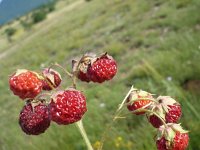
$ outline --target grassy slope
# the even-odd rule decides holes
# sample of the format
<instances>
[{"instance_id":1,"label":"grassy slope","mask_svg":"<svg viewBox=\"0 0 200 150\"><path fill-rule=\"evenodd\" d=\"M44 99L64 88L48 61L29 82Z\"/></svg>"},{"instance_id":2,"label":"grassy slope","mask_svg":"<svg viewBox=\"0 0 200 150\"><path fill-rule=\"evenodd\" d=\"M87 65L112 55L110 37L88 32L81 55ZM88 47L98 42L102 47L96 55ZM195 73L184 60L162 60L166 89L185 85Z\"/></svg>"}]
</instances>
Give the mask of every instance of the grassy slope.
<instances>
[{"instance_id":1,"label":"grassy slope","mask_svg":"<svg viewBox=\"0 0 200 150\"><path fill-rule=\"evenodd\" d=\"M18 68L27 68L36 70L42 66L47 66L52 62L56 61L65 65L70 65L71 58L79 56L87 51L99 52L108 51L117 59L119 68L118 74L113 80L102 85L80 83L79 89L84 91L88 99L88 111L85 117L84 122L89 135L93 143L99 140L105 125L111 118L114 111L132 84L139 88L155 93L160 93L164 95L170 95L177 98L183 106L183 118L180 120L185 128L190 130L190 150L195 150L200 149L198 142L200 138L199 129L200 131L199 102L198 93L193 93L183 90L182 85L187 79L199 79L200 74L199 61L200 54L199 45L200 38L199 33L200 16L198 15L198 11L200 4L197 0L173 0L167 2L163 0L154 0L150 1L142 0L128 0L124 1L118 0L113 1L101 0L95 0L88 3L83 2L72 10L64 12L54 18L57 22L47 26L52 20L47 20L19 38L11 45L5 45L0 51L12 49L14 51L0 60L0 67L1 71L0 78L0 93L1 97L0 106L1 129L0 136L0 149L4 150L25 149L36 150L40 149L79 150L85 149L84 145L79 134L73 125L67 126L58 126L53 123L46 133L37 137L27 136L22 133L18 125L18 114L23 104L8 90L8 75ZM145 117L140 118L136 116L128 116L126 120L119 120L109 133L109 137L105 144L105 150L114 149L118 149L155 150L155 145L153 139L154 131L152 127L147 124ZM62 87L69 85L69 82L65 82ZM167 77L172 77L171 81L167 81ZM101 103L105 103L105 107L100 107ZM37 34L30 38L31 34Z\"/></svg>"}]
</instances>

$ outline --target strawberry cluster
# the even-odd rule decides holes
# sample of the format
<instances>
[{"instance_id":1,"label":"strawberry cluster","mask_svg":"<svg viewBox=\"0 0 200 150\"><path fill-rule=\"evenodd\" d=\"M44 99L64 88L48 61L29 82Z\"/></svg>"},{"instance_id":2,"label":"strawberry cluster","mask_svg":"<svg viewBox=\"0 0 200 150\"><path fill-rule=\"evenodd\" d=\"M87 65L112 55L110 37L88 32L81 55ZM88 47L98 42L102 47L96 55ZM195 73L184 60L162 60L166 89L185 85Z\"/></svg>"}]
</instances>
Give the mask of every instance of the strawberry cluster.
<instances>
[{"instance_id":1,"label":"strawberry cluster","mask_svg":"<svg viewBox=\"0 0 200 150\"><path fill-rule=\"evenodd\" d=\"M78 78L83 81L89 82L90 81L101 83L105 81L110 80L114 77L117 71L117 66L115 60L106 53L97 57L95 56L85 55L78 61L73 61L73 69L71 73L67 72L62 66L58 65L57 66L64 70L72 80L74 86L63 90L59 89L61 88L62 79L60 73L51 67L43 69L41 72L36 72L28 70L22 69L17 70L14 74L10 76L9 80L10 90L17 96L26 102L20 113L19 118L19 124L21 128L26 134L31 135L37 135L45 132L50 125L51 121L55 122L59 125L66 125L74 123L80 121L87 110L86 102L86 98L81 91L77 90L74 82L74 78Z\"/></svg>"},{"instance_id":2,"label":"strawberry cluster","mask_svg":"<svg viewBox=\"0 0 200 150\"><path fill-rule=\"evenodd\" d=\"M179 123L178 125L179 120L181 117L182 113L180 104L175 100L169 96L160 96L156 98L153 97L153 94L141 90L133 89L128 96L126 100L127 109L132 113L137 115L141 115L146 114L148 120L154 128L157 128L158 130L156 142L157 148L159 150L185 150L188 146L189 139L188 132L188 131L183 130Z\"/></svg>"},{"instance_id":3,"label":"strawberry cluster","mask_svg":"<svg viewBox=\"0 0 200 150\"><path fill-rule=\"evenodd\" d=\"M117 63L113 58L106 53L103 54L98 56L89 54L83 55L80 59L72 61L72 70L70 73L58 64L53 65L59 67L64 71L72 81L72 87L63 90L61 87L62 79L60 73L52 68L53 66L46 68L39 72L22 69L16 71L9 79L10 90L17 96L26 102L19 115L19 124L21 128L26 134L33 135L38 135L45 132L49 127L52 120L59 125L68 125L80 121L86 112L87 111L86 98L82 92L76 89L76 78L82 81L87 82L102 83L111 79L117 74ZM154 99L154 95L145 91L134 89L133 88L124 100L118 110L125 105L130 112L136 115L143 115L145 114L149 122L157 131L156 145L158 150L185 150L188 146L189 138L188 131L183 130L178 122L182 114L181 105L175 100L169 96L160 96Z\"/></svg>"},{"instance_id":4,"label":"strawberry cluster","mask_svg":"<svg viewBox=\"0 0 200 150\"><path fill-rule=\"evenodd\" d=\"M110 56L106 53L105 54L98 56L98 57L94 55L85 55L78 61L74 60L73 62L74 62L73 68L75 75L76 73L78 77L81 81L90 82L90 81L95 82L101 83L105 81L110 80L114 77L117 72L117 65L115 60Z\"/></svg>"}]
</instances>

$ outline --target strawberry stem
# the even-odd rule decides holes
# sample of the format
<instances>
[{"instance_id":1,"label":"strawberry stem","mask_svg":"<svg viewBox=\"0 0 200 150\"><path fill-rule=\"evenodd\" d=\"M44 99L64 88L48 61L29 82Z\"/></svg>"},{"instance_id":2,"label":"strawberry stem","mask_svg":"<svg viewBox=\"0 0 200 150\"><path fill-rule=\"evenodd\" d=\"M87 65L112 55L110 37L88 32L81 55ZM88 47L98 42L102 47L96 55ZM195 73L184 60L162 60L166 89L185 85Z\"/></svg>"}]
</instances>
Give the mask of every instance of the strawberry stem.
<instances>
[{"instance_id":1,"label":"strawberry stem","mask_svg":"<svg viewBox=\"0 0 200 150\"><path fill-rule=\"evenodd\" d=\"M57 63L52 64L49 68L49 69L53 67L54 66L56 66L63 70L66 75L72 79L72 87L76 89L76 73L71 73L64 68L64 67Z\"/></svg>"},{"instance_id":2,"label":"strawberry stem","mask_svg":"<svg viewBox=\"0 0 200 150\"><path fill-rule=\"evenodd\" d=\"M160 119L165 127L167 127L167 125L165 121L161 116L156 113L152 111L149 111L152 113Z\"/></svg>"},{"instance_id":3,"label":"strawberry stem","mask_svg":"<svg viewBox=\"0 0 200 150\"><path fill-rule=\"evenodd\" d=\"M119 106L119 107L116 112L120 111L124 105L128 97L134 88L133 89L133 85L125 97L122 102Z\"/></svg>"},{"instance_id":4,"label":"strawberry stem","mask_svg":"<svg viewBox=\"0 0 200 150\"><path fill-rule=\"evenodd\" d=\"M77 75L73 74L72 79L72 84L73 84L72 86L75 90L76 88L76 76Z\"/></svg>"},{"instance_id":5,"label":"strawberry stem","mask_svg":"<svg viewBox=\"0 0 200 150\"><path fill-rule=\"evenodd\" d=\"M64 68L64 67L57 63L55 63L53 64L49 67L49 69L53 67L54 66L58 67L63 70L66 75L71 78L74 76Z\"/></svg>"},{"instance_id":6,"label":"strawberry stem","mask_svg":"<svg viewBox=\"0 0 200 150\"><path fill-rule=\"evenodd\" d=\"M134 113L139 112L143 111L141 112L146 112L151 113L158 117L162 122L165 127L167 127L167 125L164 119L159 115L155 112L154 111L142 108L134 111L131 111Z\"/></svg>"},{"instance_id":7,"label":"strawberry stem","mask_svg":"<svg viewBox=\"0 0 200 150\"><path fill-rule=\"evenodd\" d=\"M76 125L80 132L87 146L87 149L89 150L93 150L92 146L90 142L90 140L89 140L83 125L82 120L82 118L80 121L76 122Z\"/></svg>"},{"instance_id":8,"label":"strawberry stem","mask_svg":"<svg viewBox=\"0 0 200 150\"><path fill-rule=\"evenodd\" d=\"M75 123L77 128L79 129L79 131L81 134L84 140L88 150L93 150L93 148L89 139L83 125L82 118L81 120ZM72 85L75 90L76 88L76 74L74 73L72 74L71 75L71 80L72 78L73 85Z\"/></svg>"},{"instance_id":9,"label":"strawberry stem","mask_svg":"<svg viewBox=\"0 0 200 150\"><path fill-rule=\"evenodd\" d=\"M127 99L130 94L134 89L133 86L132 86L127 94L120 105L119 106L115 113L113 118L111 122L109 123L104 131L104 132L100 141L100 147L99 145L98 150L102 150L104 142L105 142L107 134L108 134L108 132L111 128L116 120L117 119L122 117L118 116L121 114L123 107Z\"/></svg>"}]
</instances>

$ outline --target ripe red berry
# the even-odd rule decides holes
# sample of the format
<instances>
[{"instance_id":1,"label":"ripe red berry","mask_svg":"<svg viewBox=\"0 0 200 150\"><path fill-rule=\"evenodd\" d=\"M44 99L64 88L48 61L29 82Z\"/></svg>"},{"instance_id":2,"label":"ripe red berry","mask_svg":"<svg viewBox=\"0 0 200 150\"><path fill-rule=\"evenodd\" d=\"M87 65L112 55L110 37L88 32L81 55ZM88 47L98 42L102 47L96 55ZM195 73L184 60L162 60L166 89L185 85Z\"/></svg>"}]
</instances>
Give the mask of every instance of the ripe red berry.
<instances>
[{"instance_id":1,"label":"ripe red berry","mask_svg":"<svg viewBox=\"0 0 200 150\"><path fill-rule=\"evenodd\" d=\"M49 91L53 89L53 88L57 88L60 84L62 80L60 74L56 71L52 69L46 68L45 68L42 73L44 78L45 78L43 81L43 90L47 90Z\"/></svg>"},{"instance_id":2,"label":"ripe red berry","mask_svg":"<svg viewBox=\"0 0 200 150\"><path fill-rule=\"evenodd\" d=\"M183 130L181 126L178 124L168 124L168 126L167 128L163 126L160 127L158 133L157 142L156 140L157 149L160 150L186 150L186 149L188 146L189 141L189 137L187 131Z\"/></svg>"},{"instance_id":3,"label":"ripe red berry","mask_svg":"<svg viewBox=\"0 0 200 150\"><path fill-rule=\"evenodd\" d=\"M65 125L73 123L79 121L87 110L86 105L86 99L84 95L79 91L74 89L68 89L70 90L60 91L58 92L53 95L52 98L50 105L51 116L53 121L54 121L58 124L62 124Z\"/></svg>"},{"instance_id":4,"label":"ripe red berry","mask_svg":"<svg viewBox=\"0 0 200 150\"><path fill-rule=\"evenodd\" d=\"M78 77L81 81L90 82L91 81L87 74L88 73L85 73L81 71L79 71L78 76Z\"/></svg>"},{"instance_id":5,"label":"ripe red berry","mask_svg":"<svg viewBox=\"0 0 200 150\"><path fill-rule=\"evenodd\" d=\"M177 123L179 120L182 114L182 112L180 104L177 103L173 105L168 105L169 107L168 112L169 110L168 114L167 112L165 118L167 123Z\"/></svg>"},{"instance_id":6,"label":"ripe red berry","mask_svg":"<svg viewBox=\"0 0 200 150\"><path fill-rule=\"evenodd\" d=\"M154 111L156 113L165 120L166 123L176 123L178 122L180 118L182 113L180 104L170 97L168 96L160 96L156 99L158 100L158 104L155 103L151 106L153 107L152 111ZM147 117L148 117L149 122L156 128L158 128L163 124L161 120L155 115L150 113Z\"/></svg>"},{"instance_id":7,"label":"ripe red berry","mask_svg":"<svg viewBox=\"0 0 200 150\"><path fill-rule=\"evenodd\" d=\"M134 111L138 110L142 108L147 108L152 102L152 101L148 99L153 99L153 96L149 93L145 91L137 90L133 90L129 96L127 100L127 107L129 111L133 111L133 112L134 114L139 115L145 114L145 111L134 112Z\"/></svg>"},{"instance_id":8,"label":"ripe red berry","mask_svg":"<svg viewBox=\"0 0 200 150\"><path fill-rule=\"evenodd\" d=\"M37 135L45 132L45 131L50 125L50 116L48 107L44 104L41 103L35 106L34 106L30 103L26 105L25 105L21 111L19 118L19 125L20 125L22 130L27 134L32 135Z\"/></svg>"},{"instance_id":9,"label":"ripe red berry","mask_svg":"<svg viewBox=\"0 0 200 150\"><path fill-rule=\"evenodd\" d=\"M73 68L74 72L76 72L78 78L82 81L89 82L91 81L101 83L107 80L111 80L115 75L117 72L117 65L115 60L110 56L106 53L98 57L91 55L86 55L81 58L80 61L74 61Z\"/></svg>"},{"instance_id":10,"label":"ripe red berry","mask_svg":"<svg viewBox=\"0 0 200 150\"><path fill-rule=\"evenodd\" d=\"M14 94L18 96L22 99L30 98L34 98L41 92L42 88L42 82L39 78L37 74L37 73L31 71L25 70L19 70L11 76L9 80L10 89L12 90Z\"/></svg>"},{"instance_id":11,"label":"ripe red berry","mask_svg":"<svg viewBox=\"0 0 200 150\"><path fill-rule=\"evenodd\" d=\"M188 133L183 133L177 132L175 138L174 136L174 140L173 143L174 141L173 148L174 146L173 150L185 150L186 149L188 145L189 139Z\"/></svg>"},{"instance_id":12,"label":"ripe red berry","mask_svg":"<svg viewBox=\"0 0 200 150\"><path fill-rule=\"evenodd\" d=\"M90 65L92 66L89 66L88 71L88 75L91 80L91 81L101 83L107 80L111 80L115 75L117 72L117 65L115 60L110 56L106 54L104 55L99 58L97 58L97 60Z\"/></svg>"},{"instance_id":13,"label":"ripe red berry","mask_svg":"<svg viewBox=\"0 0 200 150\"><path fill-rule=\"evenodd\" d=\"M162 121L156 116L152 114L153 115L147 115L147 117L150 123L151 123L153 127L158 128L162 125L163 125Z\"/></svg>"}]
</instances>

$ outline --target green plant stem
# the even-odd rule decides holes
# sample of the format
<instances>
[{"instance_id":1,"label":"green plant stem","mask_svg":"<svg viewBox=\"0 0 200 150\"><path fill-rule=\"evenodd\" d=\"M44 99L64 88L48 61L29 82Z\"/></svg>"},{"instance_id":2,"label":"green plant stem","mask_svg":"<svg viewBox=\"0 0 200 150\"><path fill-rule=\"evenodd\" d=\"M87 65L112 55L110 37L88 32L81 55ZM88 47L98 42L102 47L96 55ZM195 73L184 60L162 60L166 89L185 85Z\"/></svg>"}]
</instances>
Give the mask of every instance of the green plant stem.
<instances>
[{"instance_id":1,"label":"green plant stem","mask_svg":"<svg viewBox=\"0 0 200 150\"><path fill-rule=\"evenodd\" d=\"M93 150L93 148L89 139L83 125L82 119L74 124L76 124L76 126L81 134L83 138L88 150ZM74 72L71 77L72 81L72 86L75 90L76 88L76 75Z\"/></svg>"},{"instance_id":2,"label":"green plant stem","mask_svg":"<svg viewBox=\"0 0 200 150\"><path fill-rule=\"evenodd\" d=\"M125 97L122 102L119 106L116 112L120 111L124 105L124 104L126 101L131 92L134 90L133 85Z\"/></svg>"},{"instance_id":3,"label":"green plant stem","mask_svg":"<svg viewBox=\"0 0 200 150\"><path fill-rule=\"evenodd\" d=\"M156 113L152 111L148 111L151 113L152 113L160 119L165 127L167 127L167 125L165 121L161 116Z\"/></svg>"},{"instance_id":4,"label":"green plant stem","mask_svg":"<svg viewBox=\"0 0 200 150\"><path fill-rule=\"evenodd\" d=\"M73 74L72 79L72 86L75 90L76 88L76 79L77 79L75 74Z\"/></svg>"},{"instance_id":5,"label":"green plant stem","mask_svg":"<svg viewBox=\"0 0 200 150\"><path fill-rule=\"evenodd\" d=\"M76 124L76 126L81 134L83 138L88 150L93 150L91 143L84 128L82 121L82 119L74 124ZM76 88L76 75L74 72L73 74L67 71L64 67L57 63L52 64L49 68L49 69L53 67L54 66L56 66L63 70L66 75L71 78L72 82L72 86L75 90Z\"/></svg>"},{"instance_id":6,"label":"green plant stem","mask_svg":"<svg viewBox=\"0 0 200 150\"><path fill-rule=\"evenodd\" d=\"M162 122L165 127L167 127L167 125L164 119L159 115L155 112L151 110L145 109L141 108L143 109L139 109L131 112L132 113L141 112L139 111L151 113L158 117Z\"/></svg>"},{"instance_id":7,"label":"green plant stem","mask_svg":"<svg viewBox=\"0 0 200 150\"><path fill-rule=\"evenodd\" d=\"M108 134L108 132L111 128L118 117L121 117L119 115L121 114L122 110L123 107L127 99L130 94L133 90L134 90L133 85L125 97L122 102L119 106L115 113L113 118L111 122L107 125L106 129L105 129L100 142L100 147L99 145L98 150L102 150L104 142L105 142L107 134Z\"/></svg>"},{"instance_id":8,"label":"green plant stem","mask_svg":"<svg viewBox=\"0 0 200 150\"><path fill-rule=\"evenodd\" d=\"M81 120L77 122L76 121L76 125L79 130L79 131L81 134L87 146L87 149L89 150L93 150L92 146L88 137L86 133L83 125L82 120Z\"/></svg>"},{"instance_id":9,"label":"green plant stem","mask_svg":"<svg viewBox=\"0 0 200 150\"><path fill-rule=\"evenodd\" d=\"M53 67L54 66L58 67L63 70L66 75L71 78L74 76L64 68L64 67L57 63L55 63L53 64L49 67L49 69Z\"/></svg>"}]
</instances>

